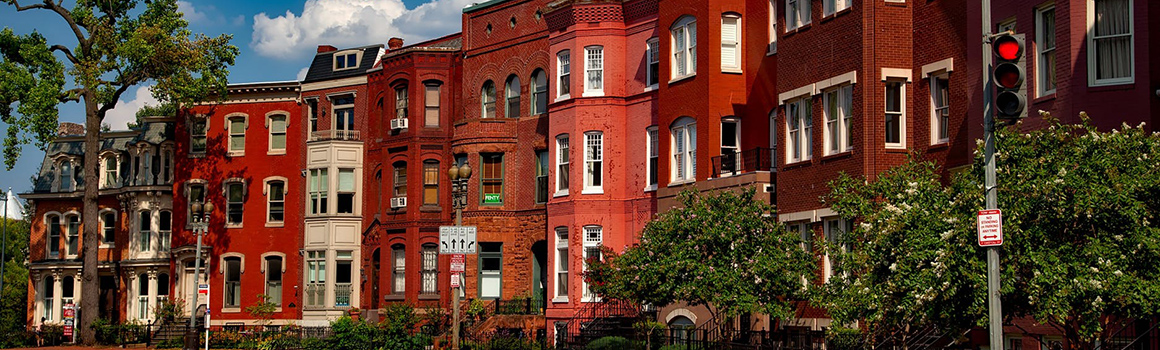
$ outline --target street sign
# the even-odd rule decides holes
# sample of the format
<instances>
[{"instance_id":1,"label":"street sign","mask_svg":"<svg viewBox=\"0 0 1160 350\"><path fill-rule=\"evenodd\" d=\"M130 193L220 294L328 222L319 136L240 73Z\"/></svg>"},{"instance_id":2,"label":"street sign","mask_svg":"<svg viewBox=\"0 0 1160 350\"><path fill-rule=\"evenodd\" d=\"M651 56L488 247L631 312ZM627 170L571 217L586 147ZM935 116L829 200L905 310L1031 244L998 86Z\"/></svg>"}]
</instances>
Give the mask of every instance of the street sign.
<instances>
[{"instance_id":1,"label":"street sign","mask_svg":"<svg viewBox=\"0 0 1160 350\"><path fill-rule=\"evenodd\" d=\"M440 254L476 254L476 235L477 231L475 226L440 226Z\"/></svg>"},{"instance_id":2,"label":"street sign","mask_svg":"<svg viewBox=\"0 0 1160 350\"><path fill-rule=\"evenodd\" d=\"M487 193L489 194L484 194L484 203L487 204L500 204L502 203L502 199L501 194L495 193Z\"/></svg>"},{"instance_id":3,"label":"street sign","mask_svg":"<svg viewBox=\"0 0 1160 350\"><path fill-rule=\"evenodd\" d=\"M983 210L978 212L978 218L977 222L978 230L978 244L983 247L996 246L1001 246L1003 242L1002 229L1002 223L1001 210L996 209L992 210Z\"/></svg>"},{"instance_id":4,"label":"street sign","mask_svg":"<svg viewBox=\"0 0 1160 350\"><path fill-rule=\"evenodd\" d=\"M451 254L450 272L454 274L459 273L465 272L465 254Z\"/></svg>"},{"instance_id":5,"label":"street sign","mask_svg":"<svg viewBox=\"0 0 1160 350\"><path fill-rule=\"evenodd\" d=\"M459 288L460 286L460 275L458 274L452 274L451 276L450 285L451 283L451 288Z\"/></svg>"},{"instance_id":6,"label":"street sign","mask_svg":"<svg viewBox=\"0 0 1160 350\"><path fill-rule=\"evenodd\" d=\"M76 312L76 308L74 304L70 303L64 305L63 310L63 319L64 323L63 328L63 335L64 337L72 339L74 335L74 328Z\"/></svg>"}]
</instances>

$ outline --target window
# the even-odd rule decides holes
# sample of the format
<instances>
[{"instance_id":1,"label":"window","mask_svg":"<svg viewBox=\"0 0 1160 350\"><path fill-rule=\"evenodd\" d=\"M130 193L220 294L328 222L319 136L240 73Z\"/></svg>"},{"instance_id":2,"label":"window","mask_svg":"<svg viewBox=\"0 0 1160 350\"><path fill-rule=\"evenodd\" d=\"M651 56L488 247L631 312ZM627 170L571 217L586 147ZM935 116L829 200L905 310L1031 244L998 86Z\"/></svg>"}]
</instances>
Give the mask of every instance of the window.
<instances>
[{"instance_id":1,"label":"window","mask_svg":"<svg viewBox=\"0 0 1160 350\"><path fill-rule=\"evenodd\" d=\"M306 306L311 307L319 307L325 304L326 264L326 251L308 251L306 260L307 268L307 284L305 290Z\"/></svg>"},{"instance_id":2,"label":"window","mask_svg":"<svg viewBox=\"0 0 1160 350\"><path fill-rule=\"evenodd\" d=\"M138 239L139 251L145 252L152 251L152 228L151 211L140 211L138 219Z\"/></svg>"},{"instance_id":3,"label":"window","mask_svg":"<svg viewBox=\"0 0 1160 350\"><path fill-rule=\"evenodd\" d=\"M334 129L337 133L335 137L343 139L353 138L354 122L354 96L347 96L335 98L332 102L334 112Z\"/></svg>"},{"instance_id":4,"label":"window","mask_svg":"<svg viewBox=\"0 0 1160 350\"><path fill-rule=\"evenodd\" d=\"M101 242L106 245L113 245L115 241L116 213L109 211L111 212L105 212L101 214L102 239Z\"/></svg>"},{"instance_id":5,"label":"window","mask_svg":"<svg viewBox=\"0 0 1160 350\"><path fill-rule=\"evenodd\" d=\"M424 294L438 294L438 246L434 244L426 244L422 246L421 285L420 293Z\"/></svg>"},{"instance_id":6,"label":"window","mask_svg":"<svg viewBox=\"0 0 1160 350\"><path fill-rule=\"evenodd\" d=\"M843 86L824 92L823 100L825 121L824 136L826 143L825 150L827 155L849 151L853 148L852 137L852 117L851 110L853 85L843 85Z\"/></svg>"},{"instance_id":7,"label":"window","mask_svg":"<svg viewBox=\"0 0 1160 350\"><path fill-rule=\"evenodd\" d=\"M355 178L355 169L345 168L347 169L338 169L337 209L337 214L354 214L354 205L356 189Z\"/></svg>"},{"instance_id":8,"label":"window","mask_svg":"<svg viewBox=\"0 0 1160 350\"><path fill-rule=\"evenodd\" d=\"M267 218L267 223L281 223L284 221L285 205L285 190L286 192L285 182L281 181L271 181L267 183L267 209L268 213Z\"/></svg>"},{"instance_id":9,"label":"window","mask_svg":"<svg viewBox=\"0 0 1160 350\"><path fill-rule=\"evenodd\" d=\"M692 118L686 117L682 117L677 120L670 129L672 141L673 160L671 164L673 182L691 181L695 181L696 159L696 127L695 122Z\"/></svg>"},{"instance_id":10,"label":"window","mask_svg":"<svg viewBox=\"0 0 1160 350\"><path fill-rule=\"evenodd\" d=\"M585 66L585 95L599 95L603 93L603 46L590 46L585 48L586 55Z\"/></svg>"},{"instance_id":11,"label":"window","mask_svg":"<svg viewBox=\"0 0 1160 350\"><path fill-rule=\"evenodd\" d=\"M231 182L226 184L227 196L227 214L226 212L227 225L242 225L243 209L243 204L245 195L243 182Z\"/></svg>"},{"instance_id":12,"label":"window","mask_svg":"<svg viewBox=\"0 0 1160 350\"><path fill-rule=\"evenodd\" d=\"M276 115L270 117L269 121L270 125L269 130L269 153L284 153L286 149L286 137L287 131L286 116L282 115Z\"/></svg>"},{"instance_id":13,"label":"window","mask_svg":"<svg viewBox=\"0 0 1160 350\"><path fill-rule=\"evenodd\" d=\"M839 11L849 8L852 0L823 0L823 16L829 16L834 14Z\"/></svg>"},{"instance_id":14,"label":"window","mask_svg":"<svg viewBox=\"0 0 1160 350\"><path fill-rule=\"evenodd\" d=\"M407 86L403 85L395 88L395 119L406 119L408 116L408 101Z\"/></svg>"},{"instance_id":15,"label":"window","mask_svg":"<svg viewBox=\"0 0 1160 350\"><path fill-rule=\"evenodd\" d=\"M103 179L101 188L114 188L118 186L118 169L117 158L114 156L109 156L104 158L103 165L104 172L103 173Z\"/></svg>"},{"instance_id":16,"label":"window","mask_svg":"<svg viewBox=\"0 0 1160 350\"><path fill-rule=\"evenodd\" d=\"M309 121L308 125L309 129L308 132L312 133L318 130L318 99L308 99L307 101L309 108Z\"/></svg>"},{"instance_id":17,"label":"window","mask_svg":"<svg viewBox=\"0 0 1160 350\"><path fill-rule=\"evenodd\" d=\"M518 76L512 75L507 80L505 87L505 117L510 118L516 118L520 117L520 82Z\"/></svg>"},{"instance_id":18,"label":"window","mask_svg":"<svg viewBox=\"0 0 1160 350\"><path fill-rule=\"evenodd\" d=\"M548 150L536 150L535 157L536 165L536 191L535 195L536 203L543 203L547 202L548 196L548 177L549 167Z\"/></svg>"},{"instance_id":19,"label":"window","mask_svg":"<svg viewBox=\"0 0 1160 350\"><path fill-rule=\"evenodd\" d=\"M396 198L407 196L407 185L406 162L395 162L393 165L393 185L392 196Z\"/></svg>"},{"instance_id":20,"label":"window","mask_svg":"<svg viewBox=\"0 0 1160 350\"><path fill-rule=\"evenodd\" d=\"M1016 22L1015 18L1009 18L1009 19L1002 21L997 24L997 31L998 33L1009 31L1014 32L1016 28Z\"/></svg>"},{"instance_id":21,"label":"window","mask_svg":"<svg viewBox=\"0 0 1160 350\"><path fill-rule=\"evenodd\" d=\"M480 289L479 294L481 298L488 299L497 299L502 297L502 243L490 242L479 242L479 283Z\"/></svg>"},{"instance_id":22,"label":"window","mask_svg":"<svg viewBox=\"0 0 1160 350\"><path fill-rule=\"evenodd\" d=\"M658 162L659 158L658 141L658 128L654 126L646 129L648 153L648 165L647 172L649 189L655 189L658 182Z\"/></svg>"},{"instance_id":23,"label":"window","mask_svg":"<svg viewBox=\"0 0 1160 350\"><path fill-rule=\"evenodd\" d=\"M1133 19L1132 0L1089 0L1088 13L1088 27L1090 32L1088 42L1089 80L1091 85L1104 85L1128 83L1133 82Z\"/></svg>"},{"instance_id":24,"label":"window","mask_svg":"<svg viewBox=\"0 0 1160 350\"><path fill-rule=\"evenodd\" d=\"M405 291L405 249L403 245L394 245L392 248L392 286L391 290L393 294L402 295Z\"/></svg>"},{"instance_id":25,"label":"window","mask_svg":"<svg viewBox=\"0 0 1160 350\"><path fill-rule=\"evenodd\" d=\"M370 198L374 198L376 203L376 209L375 213L381 213L383 201L382 200L382 190L385 186L383 180L382 170L377 170L374 176L373 185L375 186L373 190L374 196Z\"/></svg>"},{"instance_id":26,"label":"window","mask_svg":"<svg viewBox=\"0 0 1160 350\"><path fill-rule=\"evenodd\" d=\"M138 302L137 307L137 318L141 320L147 320L149 315L149 303L148 296L150 293L150 286L147 274L139 274L137 277L137 298Z\"/></svg>"},{"instance_id":27,"label":"window","mask_svg":"<svg viewBox=\"0 0 1160 350\"><path fill-rule=\"evenodd\" d=\"M482 169L481 176L482 185L481 187L483 204L503 204L503 154L499 153L492 153L490 154L481 154Z\"/></svg>"},{"instance_id":28,"label":"window","mask_svg":"<svg viewBox=\"0 0 1160 350\"><path fill-rule=\"evenodd\" d=\"M310 214L324 214L328 213L327 199L329 190L328 169L310 169L309 185L311 201L310 204Z\"/></svg>"},{"instance_id":29,"label":"window","mask_svg":"<svg viewBox=\"0 0 1160 350\"><path fill-rule=\"evenodd\" d=\"M696 73L696 27L695 18L691 16L684 16L679 20L670 28L671 34L673 51L672 72L672 79L678 79L693 75Z\"/></svg>"},{"instance_id":30,"label":"window","mask_svg":"<svg viewBox=\"0 0 1160 350\"><path fill-rule=\"evenodd\" d=\"M1055 51L1056 45L1055 16L1055 9L1053 5L1036 10L1036 38L1035 42L1037 75L1036 80L1036 96L1045 96L1055 93L1056 89L1056 68Z\"/></svg>"},{"instance_id":31,"label":"window","mask_svg":"<svg viewBox=\"0 0 1160 350\"><path fill-rule=\"evenodd\" d=\"M556 254L555 294L555 298L566 299L569 293L568 289L569 283L569 266L570 262L568 249L569 244L567 227L559 227L555 229L556 235L556 244L555 242Z\"/></svg>"},{"instance_id":32,"label":"window","mask_svg":"<svg viewBox=\"0 0 1160 350\"><path fill-rule=\"evenodd\" d=\"M205 153L207 146L207 138L208 118L202 117L195 117L190 119L190 153Z\"/></svg>"},{"instance_id":33,"label":"window","mask_svg":"<svg viewBox=\"0 0 1160 350\"><path fill-rule=\"evenodd\" d=\"M347 53L343 54L334 54L335 66L335 70L350 69L358 67L357 58L357 53Z\"/></svg>"},{"instance_id":34,"label":"window","mask_svg":"<svg viewBox=\"0 0 1160 350\"><path fill-rule=\"evenodd\" d=\"M70 192L74 190L73 183L74 176L73 166L71 161L66 160L61 162L58 174L58 192Z\"/></svg>"},{"instance_id":35,"label":"window","mask_svg":"<svg viewBox=\"0 0 1160 350\"><path fill-rule=\"evenodd\" d=\"M570 94L570 51L565 50L557 53L557 67L558 71L557 74L558 78L557 85L557 99L567 98Z\"/></svg>"},{"instance_id":36,"label":"window","mask_svg":"<svg viewBox=\"0 0 1160 350\"><path fill-rule=\"evenodd\" d=\"M204 184L196 183L187 183L187 201L191 204L204 204L206 192ZM192 212L187 212L187 219L191 224L193 221L193 217Z\"/></svg>"},{"instance_id":37,"label":"window","mask_svg":"<svg viewBox=\"0 0 1160 350\"><path fill-rule=\"evenodd\" d=\"M163 158L161 166L162 170L163 184L171 184L172 175L173 161L172 150L168 149L164 149L162 153Z\"/></svg>"},{"instance_id":38,"label":"window","mask_svg":"<svg viewBox=\"0 0 1160 350\"><path fill-rule=\"evenodd\" d=\"M267 256L265 259L265 276L266 282L264 294L269 297L268 301L280 307L282 298L283 257L279 256Z\"/></svg>"},{"instance_id":39,"label":"window","mask_svg":"<svg viewBox=\"0 0 1160 350\"><path fill-rule=\"evenodd\" d=\"M441 103L440 98L440 93L441 85L436 82L425 84L425 96L424 100L425 106L425 127L438 127L440 122L440 107Z\"/></svg>"},{"instance_id":40,"label":"window","mask_svg":"<svg viewBox=\"0 0 1160 350\"><path fill-rule=\"evenodd\" d=\"M543 70L538 69L533 72L531 80L532 101L530 105L531 111L530 115L539 115L547 112L547 97L548 87L546 75Z\"/></svg>"},{"instance_id":41,"label":"window","mask_svg":"<svg viewBox=\"0 0 1160 350\"><path fill-rule=\"evenodd\" d=\"M943 143L949 141L949 96L948 77L946 73L936 75L932 75L930 79L931 88L932 114L932 124L934 128L932 131L936 138L933 143Z\"/></svg>"},{"instance_id":42,"label":"window","mask_svg":"<svg viewBox=\"0 0 1160 350\"><path fill-rule=\"evenodd\" d=\"M439 183L440 168L438 160L424 160L423 195L423 205L438 205Z\"/></svg>"},{"instance_id":43,"label":"window","mask_svg":"<svg viewBox=\"0 0 1160 350\"><path fill-rule=\"evenodd\" d=\"M849 244L845 239L846 234L853 231L853 222L848 220L837 218L824 220L824 234L827 241L830 245L838 249L838 253L843 254L850 250ZM824 269L823 282L828 282L838 268L839 264L836 258L827 253L823 258Z\"/></svg>"},{"instance_id":44,"label":"window","mask_svg":"<svg viewBox=\"0 0 1160 350\"><path fill-rule=\"evenodd\" d=\"M736 172L741 169L740 144L740 120L733 117L727 117L722 119L720 137L721 173L727 172L731 174Z\"/></svg>"},{"instance_id":45,"label":"window","mask_svg":"<svg viewBox=\"0 0 1160 350\"><path fill-rule=\"evenodd\" d=\"M722 16L721 35L721 69L724 71L741 71L741 58L740 47L741 37L740 24L741 18L735 14L727 14Z\"/></svg>"},{"instance_id":46,"label":"window","mask_svg":"<svg viewBox=\"0 0 1160 350\"><path fill-rule=\"evenodd\" d=\"M246 121L244 117L232 117L228 119L229 125L229 152L234 155L244 154L245 148L245 133Z\"/></svg>"},{"instance_id":47,"label":"window","mask_svg":"<svg viewBox=\"0 0 1160 350\"><path fill-rule=\"evenodd\" d=\"M813 255L813 232L808 222L801 222L788 224L790 231L796 231L799 233L800 241L800 245L803 250L812 257ZM801 281L803 285L808 284L811 276L803 275Z\"/></svg>"},{"instance_id":48,"label":"window","mask_svg":"<svg viewBox=\"0 0 1160 350\"><path fill-rule=\"evenodd\" d=\"M900 80L891 80L886 82L885 99L885 142L887 147L898 147L900 148L905 146L903 134L905 130L904 123L905 114L904 109L905 82Z\"/></svg>"},{"instance_id":49,"label":"window","mask_svg":"<svg viewBox=\"0 0 1160 350\"><path fill-rule=\"evenodd\" d=\"M583 252L584 264L584 271L588 270L588 262L594 260L598 261L602 260L601 245L602 247L602 227L598 226L584 226L584 248ZM590 288L588 282L582 282L583 288L582 302L594 302L599 301L598 297Z\"/></svg>"},{"instance_id":50,"label":"window","mask_svg":"<svg viewBox=\"0 0 1160 350\"><path fill-rule=\"evenodd\" d=\"M481 118L494 118L496 110L495 102L495 87L493 82L489 80L485 82L481 90Z\"/></svg>"},{"instance_id":51,"label":"window","mask_svg":"<svg viewBox=\"0 0 1160 350\"><path fill-rule=\"evenodd\" d=\"M794 30L811 22L811 0L786 0L786 30L789 31Z\"/></svg>"},{"instance_id":52,"label":"window","mask_svg":"<svg viewBox=\"0 0 1160 350\"><path fill-rule=\"evenodd\" d=\"M80 217L76 215L70 215L66 217L68 222L67 231L67 255L72 256L76 256L79 252Z\"/></svg>"},{"instance_id":53,"label":"window","mask_svg":"<svg viewBox=\"0 0 1160 350\"><path fill-rule=\"evenodd\" d=\"M172 227L172 212L163 210L159 212L158 231L158 238L160 242L162 252L167 252L171 250Z\"/></svg>"},{"instance_id":54,"label":"window","mask_svg":"<svg viewBox=\"0 0 1160 350\"><path fill-rule=\"evenodd\" d=\"M155 305L160 306L161 303L168 299L170 284L169 282L170 280L168 275L164 273L159 273L156 278L157 282L157 289L156 296Z\"/></svg>"},{"instance_id":55,"label":"window","mask_svg":"<svg viewBox=\"0 0 1160 350\"><path fill-rule=\"evenodd\" d=\"M152 154L148 151L144 151L137 157L140 164L140 168L137 175L138 185L148 185L152 184L153 177L152 176L152 171L153 159Z\"/></svg>"},{"instance_id":56,"label":"window","mask_svg":"<svg viewBox=\"0 0 1160 350\"><path fill-rule=\"evenodd\" d=\"M557 137L556 142L557 149L556 150L556 161L557 166L556 177L556 187L557 195L567 194L569 187L569 165L570 161L569 152L569 136L565 134Z\"/></svg>"},{"instance_id":57,"label":"window","mask_svg":"<svg viewBox=\"0 0 1160 350\"><path fill-rule=\"evenodd\" d=\"M62 292L62 302L61 304L62 308L66 305L70 304L74 304L75 300L75 287L76 279L72 276L65 276L62 280L61 286ZM147 290L145 295L148 295ZM63 309L62 312L63 315Z\"/></svg>"},{"instance_id":58,"label":"window","mask_svg":"<svg viewBox=\"0 0 1160 350\"><path fill-rule=\"evenodd\" d=\"M787 148L787 163L809 160L812 156L812 102L810 97L805 97L790 102L786 104L787 124L787 135L789 144Z\"/></svg>"},{"instance_id":59,"label":"window","mask_svg":"<svg viewBox=\"0 0 1160 350\"><path fill-rule=\"evenodd\" d=\"M775 0L769 0L768 17L768 36L769 42L767 50L767 54L773 54L777 52L777 16Z\"/></svg>"},{"instance_id":60,"label":"window","mask_svg":"<svg viewBox=\"0 0 1160 350\"><path fill-rule=\"evenodd\" d=\"M648 65L646 85L650 87L658 85L659 81L659 39L655 37L648 39L646 51Z\"/></svg>"},{"instance_id":61,"label":"window","mask_svg":"<svg viewBox=\"0 0 1160 350\"><path fill-rule=\"evenodd\" d=\"M42 289L44 292L42 297L44 306L44 315L45 321L55 321L54 316L55 312L53 303L55 298L55 285L53 276L46 276L43 281L43 285Z\"/></svg>"},{"instance_id":62,"label":"window","mask_svg":"<svg viewBox=\"0 0 1160 350\"><path fill-rule=\"evenodd\" d=\"M585 184L584 193L602 193L603 157L603 136L602 132L596 131L585 133Z\"/></svg>"},{"instance_id":63,"label":"window","mask_svg":"<svg viewBox=\"0 0 1160 350\"><path fill-rule=\"evenodd\" d=\"M335 307L346 307L351 306L351 299L353 290L352 281L352 263L353 255L351 251L337 251L335 263Z\"/></svg>"},{"instance_id":64,"label":"window","mask_svg":"<svg viewBox=\"0 0 1160 350\"><path fill-rule=\"evenodd\" d=\"M240 296L241 298L240 281L241 269L242 261L240 257L232 256L224 257L224 271L225 275L224 279L223 302L223 307L240 307Z\"/></svg>"}]
</instances>

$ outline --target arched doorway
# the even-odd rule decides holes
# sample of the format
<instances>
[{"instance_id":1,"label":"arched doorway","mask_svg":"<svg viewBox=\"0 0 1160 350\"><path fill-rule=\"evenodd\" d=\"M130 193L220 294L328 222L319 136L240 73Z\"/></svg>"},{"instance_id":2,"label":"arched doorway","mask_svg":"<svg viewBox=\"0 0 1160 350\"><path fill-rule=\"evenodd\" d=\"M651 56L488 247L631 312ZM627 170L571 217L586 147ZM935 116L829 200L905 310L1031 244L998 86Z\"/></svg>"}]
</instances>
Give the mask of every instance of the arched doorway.
<instances>
[{"instance_id":1,"label":"arched doorway","mask_svg":"<svg viewBox=\"0 0 1160 350\"><path fill-rule=\"evenodd\" d=\"M370 284L370 295L372 299L370 303L372 310L378 310L380 301L383 299L380 293L380 283L379 277L381 269L380 249L377 248L373 251L371 259Z\"/></svg>"}]
</instances>

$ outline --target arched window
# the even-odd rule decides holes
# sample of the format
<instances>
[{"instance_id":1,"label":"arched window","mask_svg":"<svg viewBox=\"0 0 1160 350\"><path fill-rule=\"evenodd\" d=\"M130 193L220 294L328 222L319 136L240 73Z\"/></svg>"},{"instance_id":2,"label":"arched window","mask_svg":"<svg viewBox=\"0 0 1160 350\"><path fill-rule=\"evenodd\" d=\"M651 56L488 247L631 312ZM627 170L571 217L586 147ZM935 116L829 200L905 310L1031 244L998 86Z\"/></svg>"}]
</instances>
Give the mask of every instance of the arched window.
<instances>
[{"instance_id":1,"label":"arched window","mask_svg":"<svg viewBox=\"0 0 1160 350\"><path fill-rule=\"evenodd\" d=\"M152 229L151 212L146 210L139 211L138 222L138 239L139 251L145 252L152 251Z\"/></svg>"},{"instance_id":2,"label":"arched window","mask_svg":"<svg viewBox=\"0 0 1160 350\"><path fill-rule=\"evenodd\" d=\"M672 53L672 78L677 79L696 74L696 26L695 17L691 16L683 16L675 22L670 28Z\"/></svg>"},{"instance_id":3,"label":"arched window","mask_svg":"<svg viewBox=\"0 0 1160 350\"><path fill-rule=\"evenodd\" d=\"M62 281L61 289L62 289L62 306L69 304L74 304L75 300L74 298L75 294L75 280L73 276L65 276Z\"/></svg>"},{"instance_id":4,"label":"arched window","mask_svg":"<svg viewBox=\"0 0 1160 350\"><path fill-rule=\"evenodd\" d=\"M695 120L689 117L681 117L674 122L670 128L672 157L671 170L671 178L673 182L690 181L695 180L696 160L696 127Z\"/></svg>"},{"instance_id":5,"label":"arched window","mask_svg":"<svg viewBox=\"0 0 1160 350\"><path fill-rule=\"evenodd\" d=\"M286 149L287 120L285 115L274 115L269 117L269 147L268 152L273 153L284 153Z\"/></svg>"},{"instance_id":6,"label":"arched window","mask_svg":"<svg viewBox=\"0 0 1160 350\"><path fill-rule=\"evenodd\" d=\"M283 257L275 255L265 256L265 276L266 280L265 291L265 295L270 298L268 301L280 307L282 298L283 264Z\"/></svg>"},{"instance_id":7,"label":"arched window","mask_svg":"<svg viewBox=\"0 0 1160 350\"><path fill-rule=\"evenodd\" d=\"M395 87L395 119L406 119L408 115L408 93L406 84L402 84Z\"/></svg>"},{"instance_id":8,"label":"arched window","mask_svg":"<svg viewBox=\"0 0 1160 350\"><path fill-rule=\"evenodd\" d=\"M170 251L172 231L172 215L170 211L164 210L159 212L158 233L158 237L161 247L161 251L166 252Z\"/></svg>"},{"instance_id":9,"label":"arched window","mask_svg":"<svg viewBox=\"0 0 1160 350\"><path fill-rule=\"evenodd\" d=\"M531 96L532 100L530 104L530 115L536 115L547 112L547 95L548 87L545 72L541 69L536 69L533 73L531 79Z\"/></svg>"},{"instance_id":10,"label":"arched window","mask_svg":"<svg viewBox=\"0 0 1160 350\"><path fill-rule=\"evenodd\" d=\"M229 151L231 155L237 155L244 154L245 148L245 134L246 122L245 117L239 116L228 118L229 138Z\"/></svg>"},{"instance_id":11,"label":"arched window","mask_svg":"<svg viewBox=\"0 0 1160 350\"><path fill-rule=\"evenodd\" d=\"M675 316L669 322L669 326L673 331L674 343L680 344L690 340L692 340L693 332L695 326L694 322L685 316Z\"/></svg>"},{"instance_id":12,"label":"arched window","mask_svg":"<svg viewBox=\"0 0 1160 350\"><path fill-rule=\"evenodd\" d=\"M102 243L108 245L114 244L115 240L115 231L117 215L112 211L107 211L102 213L101 213Z\"/></svg>"},{"instance_id":13,"label":"arched window","mask_svg":"<svg viewBox=\"0 0 1160 350\"><path fill-rule=\"evenodd\" d=\"M61 220L59 215L48 215L46 222L48 234L47 245L48 256L51 258L55 258L59 257L60 253L61 227Z\"/></svg>"},{"instance_id":14,"label":"arched window","mask_svg":"<svg viewBox=\"0 0 1160 350\"><path fill-rule=\"evenodd\" d=\"M67 218L68 227L67 225L67 255L71 256L75 256L79 254L80 217L76 215L69 215Z\"/></svg>"},{"instance_id":15,"label":"arched window","mask_svg":"<svg viewBox=\"0 0 1160 350\"><path fill-rule=\"evenodd\" d=\"M557 98L560 99L567 98L570 94L570 50L562 50L557 55Z\"/></svg>"},{"instance_id":16,"label":"arched window","mask_svg":"<svg viewBox=\"0 0 1160 350\"><path fill-rule=\"evenodd\" d=\"M741 51L740 53L742 35L741 26L741 16L735 13L722 14L721 25L721 71L739 72L741 69Z\"/></svg>"},{"instance_id":17,"label":"arched window","mask_svg":"<svg viewBox=\"0 0 1160 350\"><path fill-rule=\"evenodd\" d=\"M495 87L492 81L488 80L483 85L481 89L481 118L494 118L496 110L495 102Z\"/></svg>"},{"instance_id":18,"label":"arched window","mask_svg":"<svg viewBox=\"0 0 1160 350\"><path fill-rule=\"evenodd\" d=\"M424 113L425 125L427 127L438 127L440 120L440 112L441 100L440 92L442 83L437 81L429 81L425 83L424 105L425 107Z\"/></svg>"},{"instance_id":19,"label":"arched window","mask_svg":"<svg viewBox=\"0 0 1160 350\"><path fill-rule=\"evenodd\" d=\"M141 320L145 320L149 318L149 313L150 309L149 304L149 297L150 292L149 283L149 277L145 274L139 274L137 278L137 287L138 291L137 296L137 318Z\"/></svg>"},{"instance_id":20,"label":"arched window","mask_svg":"<svg viewBox=\"0 0 1160 350\"><path fill-rule=\"evenodd\" d=\"M227 202L227 211L226 220L227 225L233 225L235 226L242 225L245 193L245 187L243 183L239 181L232 181L224 184L226 188Z\"/></svg>"},{"instance_id":21,"label":"arched window","mask_svg":"<svg viewBox=\"0 0 1160 350\"><path fill-rule=\"evenodd\" d=\"M55 319L54 305L55 285L53 276L46 276L43 280L42 288L43 292L41 296L43 303L43 318L47 321L54 321Z\"/></svg>"},{"instance_id":22,"label":"arched window","mask_svg":"<svg viewBox=\"0 0 1160 350\"><path fill-rule=\"evenodd\" d=\"M224 284L223 307L240 307L240 278L242 267L242 262L241 257L233 256L224 258Z\"/></svg>"},{"instance_id":23,"label":"arched window","mask_svg":"<svg viewBox=\"0 0 1160 350\"><path fill-rule=\"evenodd\" d=\"M267 182L267 223L281 223L284 221L285 203L285 195L286 191L285 182L280 180L274 180Z\"/></svg>"},{"instance_id":24,"label":"arched window","mask_svg":"<svg viewBox=\"0 0 1160 350\"><path fill-rule=\"evenodd\" d=\"M422 246L421 263L421 293L426 294L438 294L438 245L431 243L427 243Z\"/></svg>"},{"instance_id":25,"label":"arched window","mask_svg":"<svg viewBox=\"0 0 1160 350\"><path fill-rule=\"evenodd\" d=\"M101 188L113 188L118 187L118 169L117 156L109 155L104 158L102 163L103 170L102 175Z\"/></svg>"},{"instance_id":26,"label":"arched window","mask_svg":"<svg viewBox=\"0 0 1160 350\"><path fill-rule=\"evenodd\" d=\"M61 162L58 174L58 192L70 192L74 190L73 183L74 176L72 161L66 160Z\"/></svg>"},{"instance_id":27,"label":"arched window","mask_svg":"<svg viewBox=\"0 0 1160 350\"><path fill-rule=\"evenodd\" d=\"M392 245L392 286L391 288L392 294L401 295L405 292L405 247L400 244Z\"/></svg>"},{"instance_id":28,"label":"arched window","mask_svg":"<svg viewBox=\"0 0 1160 350\"><path fill-rule=\"evenodd\" d=\"M393 164L393 197L407 197L407 175L406 171L407 167L406 162L399 161Z\"/></svg>"},{"instance_id":29,"label":"arched window","mask_svg":"<svg viewBox=\"0 0 1160 350\"><path fill-rule=\"evenodd\" d=\"M520 82L518 76L512 75L507 80L505 87L505 95L506 99L505 110L505 117L512 118L518 118L520 115Z\"/></svg>"}]
</instances>

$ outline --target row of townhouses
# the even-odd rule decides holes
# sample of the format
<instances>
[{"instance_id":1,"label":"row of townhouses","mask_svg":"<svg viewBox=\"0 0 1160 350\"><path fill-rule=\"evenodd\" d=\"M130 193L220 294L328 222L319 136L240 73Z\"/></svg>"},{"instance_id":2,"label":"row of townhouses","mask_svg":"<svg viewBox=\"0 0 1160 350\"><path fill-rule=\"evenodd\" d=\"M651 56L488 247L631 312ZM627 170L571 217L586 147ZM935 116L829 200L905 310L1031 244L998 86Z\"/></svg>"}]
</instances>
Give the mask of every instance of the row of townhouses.
<instances>
[{"instance_id":1,"label":"row of townhouses","mask_svg":"<svg viewBox=\"0 0 1160 350\"><path fill-rule=\"evenodd\" d=\"M851 226L818 200L839 173L870 177L905 161L911 152L939 163L947 174L969 164L982 130L982 8L970 0L493 0L464 8L461 33L409 45L396 38L384 44L343 49L321 45L303 81L232 84L224 101L190 107L175 115L146 118L136 130L105 132L100 154L83 154L78 135L63 136L49 146L33 191L22 195L34 206L28 312L30 325L61 322L61 305L79 302L80 188L99 185L101 317L124 321L154 322L153 308L165 300L184 300L188 312L196 284L209 283L214 326L254 323L244 309L266 294L277 307L274 324L321 325L355 308L374 310L395 302L427 307L450 307L450 259L438 253L439 227L454 222L450 167L470 166L463 224L478 227L478 253L467 258L465 298L489 300L529 300L545 310L511 321L555 335L577 319L594 315L595 297L583 282L584 261L605 246L617 249L633 244L647 221L674 205L679 191L754 188L804 240L832 236ZM990 13L994 31L1010 30L1027 35L1028 110L1043 110L1072 123L1086 110L1099 128L1160 122L1160 60L1150 55L1160 44L1160 5L1146 0L1020 0L996 2ZM803 306L795 319L738 318L742 329L827 328L826 311ZM695 326L709 321L704 308L673 305L658 309L659 322ZM190 204L214 203L203 256L196 256ZM82 182L82 157L100 157L100 183ZM818 255L818 284L829 278L827 258ZM198 257L207 271L197 283L192 275ZM1028 128L1042 125L1038 118L1028 118Z\"/></svg>"}]
</instances>

